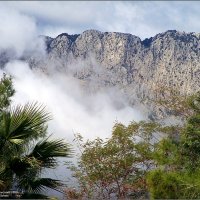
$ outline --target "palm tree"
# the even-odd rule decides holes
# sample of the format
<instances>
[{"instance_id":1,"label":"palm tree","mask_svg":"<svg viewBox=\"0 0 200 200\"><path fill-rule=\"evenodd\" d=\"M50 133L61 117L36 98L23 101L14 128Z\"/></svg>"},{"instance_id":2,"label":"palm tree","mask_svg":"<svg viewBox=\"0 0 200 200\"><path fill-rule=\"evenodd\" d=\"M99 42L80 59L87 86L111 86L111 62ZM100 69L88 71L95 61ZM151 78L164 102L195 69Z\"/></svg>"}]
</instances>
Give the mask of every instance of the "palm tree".
<instances>
[{"instance_id":1,"label":"palm tree","mask_svg":"<svg viewBox=\"0 0 200 200\"><path fill-rule=\"evenodd\" d=\"M0 114L0 190L8 190L14 187L19 191L25 193L35 193L37 194L47 187L49 188L56 189L63 184L58 180L47 178L41 178L42 170L49 168L55 168L58 163L57 158L60 157L69 157L71 153L70 145L62 140L52 140L48 137L46 137L47 133L47 127L46 123L50 120L50 116L43 107L36 103L34 104L27 104L24 106L19 106L2 110Z\"/></svg>"}]
</instances>

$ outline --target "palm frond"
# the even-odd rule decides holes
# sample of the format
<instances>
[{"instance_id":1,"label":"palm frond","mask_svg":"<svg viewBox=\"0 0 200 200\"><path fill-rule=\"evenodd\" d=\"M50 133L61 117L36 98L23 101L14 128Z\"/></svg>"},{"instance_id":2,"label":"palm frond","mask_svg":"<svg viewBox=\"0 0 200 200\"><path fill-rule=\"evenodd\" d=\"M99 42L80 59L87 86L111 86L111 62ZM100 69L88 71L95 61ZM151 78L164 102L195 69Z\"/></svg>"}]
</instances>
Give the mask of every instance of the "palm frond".
<instances>
[{"instance_id":1,"label":"palm frond","mask_svg":"<svg viewBox=\"0 0 200 200\"><path fill-rule=\"evenodd\" d=\"M64 185L58 180L53 179L49 178L33 178L29 177L28 179L21 179L19 183L19 187L24 188L26 192L30 192L39 193L46 190L46 188L56 189Z\"/></svg>"},{"instance_id":2,"label":"palm frond","mask_svg":"<svg viewBox=\"0 0 200 200\"><path fill-rule=\"evenodd\" d=\"M55 167L57 163L56 158L59 157L70 157L72 153L72 151L69 144L65 142L62 141L64 140L49 140L49 138L46 138L45 140L38 142L35 146L33 150L29 155L29 157L33 157L35 158L42 163L42 167L46 167L50 168Z\"/></svg>"},{"instance_id":3,"label":"palm frond","mask_svg":"<svg viewBox=\"0 0 200 200\"><path fill-rule=\"evenodd\" d=\"M21 144L25 141L22 139L10 139L9 141L14 144Z\"/></svg>"},{"instance_id":4,"label":"palm frond","mask_svg":"<svg viewBox=\"0 0 200 200\"><path fill-rule=\"evenodd\" d=\"M0 191L3 191L6 187L5 181L1 180L0 181Z\"/></svg>"},{"instance_id":5,"label":"palm frond","mask_svg":"<svg viewBox=\"0 0 200 200\"><path fill-rule=\"evenodd\" d=\"M49 114L45 111L45 108L40 105L36 103L32 103L32 104L29 103L24 106L19 106L12 108L11 107L11 111L5 111L3 114L3 118L1 124L3 128L3 131L1 127L0 135L5 137L8 140L15 143L15 142L19 143L19 141L13 139L23 139L23 140L41 137L42 135L43 137L46 132L46 122L47 122L51 119Z\"/></svg>"},{"instance_id":6,"label":"palm frond","mask_svg":"<svg viewBox=\"0 0 200 200\"><path fill-rule=\"evenodd\" d=\"M32 147L39 138L44 138L47 130L46 122L50 119L50 115L46 112L44 107L36 103L31 104L27 104L24 106L17 106L10 109L3 110L0 118L0 180L5 181L9 189L14 183L20 189L24 191L31 192L38 192L45 189L47 187L54 189L62 185L58 180L47 178L39 178L44 167L45 168L53 168L58 164L57 157L69 157L72 152L69 144L61 140L51 140L47 138L39 142L32 148Z\"/></svg>"},{"instance_id":7,"label":"palm frond","mask_svg":"<svg viewBox=\"0 0 200 200\"><path fill-rule=\"evenodd\" d=\"M9 168L18 176L20 177L21 176L25 174L27 175L30 174L31 176L38 174L38 170L40 170L40 162L33 157L16 157L12 158L8 164L9 164Z\"/></svg>"},{"instance_id":8,"label":"palm frond","mask_svg":"<svg viewBox=\"0 0 200 200\"><path fill-rule=\"evenodd\" d=\"M10 187L12 183L13 178L13 174L9 167L7 166L1 166L0 171L0 189L1 187L0 191Z\"/></svg>"}]
</instances>

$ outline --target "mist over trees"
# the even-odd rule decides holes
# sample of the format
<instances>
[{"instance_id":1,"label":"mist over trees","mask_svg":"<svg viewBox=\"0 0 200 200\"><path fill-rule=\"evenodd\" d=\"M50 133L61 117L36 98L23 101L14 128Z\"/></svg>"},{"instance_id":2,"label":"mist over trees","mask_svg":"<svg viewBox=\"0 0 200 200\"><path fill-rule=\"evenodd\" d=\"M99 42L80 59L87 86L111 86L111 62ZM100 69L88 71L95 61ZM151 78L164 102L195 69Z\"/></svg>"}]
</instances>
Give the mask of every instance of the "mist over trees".
<instances>
[{"instance_id":1,"label":"mist over trees","mask_svg":"<svg viewBox=\"0 0 200 200\"><path fill-rule=\"evenodd\" d=\"M81 135L76 135L76 140L80 150L79 162L77 166L70 166L79 183L79 188L76 190L68 188L66 194L68 198L85 199L162 199L200 199L200 184L199 180L200 172L200 148L199 124L200 122L200 98L199 93L189 97L182 97L178 98L173 93L169 102L160 101L164 106L171 105L168 109L173 112L177 119L181 119L181 123L169 125L159 122L148 121L132 122L127 126L117 122L113 128L111 139L103 140L99 138L93 140L89 140L85 141Z\"/></svg>"},{"instance_id":2,"label":"mist over trees","mask_svg":"<svg viewBox=\"0 0 200 200\"><path fill-rule=\"evenodd\" d=\"M77 179L78 184L76 188L72 188L70 183L66 186L59 180L42 177L42 172L46 169L56 168L58 162L57 157L70 157L72 152L70 145L62 140L55 140L48 138L47 123L51 117L44 107L36 103L16 106L12 107L12 98L15 93L11 78L4 75L0 82L0 191L6 191L15 190L19 192L21 198L50 198L41 193L48 188L58 190L64 193L67 199L121 199L125 198L134 199L189 199L200 199L200 152L200 93L189 97L178 97L173 93L166 103L162 98L157 102L168 108L180 122L172 125L161 122L148 120L138 122L132 121L127 127L119 122L114 125L111 137L104 140L100 138L89 140L85 140L80 134L76 134L75 141L80 151L79 157L77 159L77 164L70 163L66 163L66 167L72 171L73 177Z\"/></svg>"}]
</instances>

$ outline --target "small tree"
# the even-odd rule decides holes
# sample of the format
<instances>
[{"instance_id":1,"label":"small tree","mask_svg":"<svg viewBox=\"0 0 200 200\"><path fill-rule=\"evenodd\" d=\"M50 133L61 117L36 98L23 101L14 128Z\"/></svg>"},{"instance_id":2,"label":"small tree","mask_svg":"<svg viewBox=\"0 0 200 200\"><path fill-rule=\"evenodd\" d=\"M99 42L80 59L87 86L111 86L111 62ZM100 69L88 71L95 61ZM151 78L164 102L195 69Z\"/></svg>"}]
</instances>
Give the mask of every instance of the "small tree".
<instances>
[{"instance_id":1,"label":"small tree","mask_svg":"<svg viewBox=\"0 0 200 200\"><path fill-rule=\"evenodd\" d=\"M133 198L146 197L148 196L148 192L145 178L146 174L153 166L152 157L152 153L154 146L152 141L153 137L152 133L157 131L160 127L156 123L146 122L141 122L139 123L133 122L127 127L120 123L115 124L111 138L104 141L102 139L98 138L92 141L83 142L83 138L79 135L75 136L80 148L81 148L81 156L77 167L71 167L74 173L74 177L76 177L79 183L80 188L79 192L79 196L97 199L101 198L106 199L112 198L114 196L120 198L128 197L132 196Z\"/></svg>"}]
</instances>

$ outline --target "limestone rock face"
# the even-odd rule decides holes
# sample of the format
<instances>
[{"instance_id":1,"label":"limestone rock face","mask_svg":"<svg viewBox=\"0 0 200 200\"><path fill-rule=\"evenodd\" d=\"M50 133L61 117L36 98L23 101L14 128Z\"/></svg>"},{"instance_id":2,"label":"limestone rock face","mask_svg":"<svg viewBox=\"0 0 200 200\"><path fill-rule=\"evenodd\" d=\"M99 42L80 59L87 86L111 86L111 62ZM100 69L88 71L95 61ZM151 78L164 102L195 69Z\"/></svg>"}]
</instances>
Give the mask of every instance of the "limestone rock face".
<instances>
[{"instance_id":1,"label":"limestone rock face","mask_svg":"<svg viewBox=\"0 0 200 200\"><path fill-rule=\"evenodd\" d=\"M87 30L81 34L75 35L62 34L53 39L46 38L48 56L48 60L60 60L61 67L72 70L77 78L84 80L98 79L100 87L107 85L113 85L123 89L131 101L135 102L133 96L139 99L154 99L157 95L156 90L162 87L169 87L177 90L182 94L189 94L197 92L200 88L200 34L180 32L173 30L158 34L152 38L148 38L142 41L139 37L129 34L113 32L102 32L95 30ZM74 67L78 61L81 66L78 68Z\"/></svg>"},{"instance_id":2,"label":"limestone rock face","mask_svg":"<svg viewBox=\"0 0 200 200\"><path fill-rule=\"evenodd\" d=\"M92 60L93 60L104 69L112 73L116 78L112 84L135 85L135 87L144 87L151 90L162 85L172 87L177 87L183 93L192 93L199 90L200 84L199 77L200 79L200 35L193 33L187 33L175 31L169 31L159 34L154 37L141 41L141 38L129 34L110 32L102 32L94 30L88 30L79 35L74 35L62 34L47 42L48 56L52 59L59 58L64 60L65 64L72 62L72 60L80 60L89 62L92 66ZM111 81L109 78L108 82Z\"/></svg>"},{"instance_id":3,"label":"limestone rock face","mask_svg":"<svg viewBox=\"0 0 200 200\"><path fill-rule=\"evenodd\" d=\"M53 66L64 72L69 72L79 79L92 84L95 80L95 88L110 86L116 86L125 92L131 103L136 99L147 99L146 102L148 105L148 99L153 99L162 94L157 93L157 89L164 87L168 87L177 90L182 94L190 94L199 91L200 87L200 34L180 32L172 30L157 34L156 36L142 40L138 37L130 34L113 32L102 32L95 30L87 30L81 34L71 35L65 33L61 34L54 38L44 36L46 44L47 57L41 61L36 58L27 58L32 68L50 68ZM0 62L6 62L2 58Z\"/></svg>"}]
</instances>

